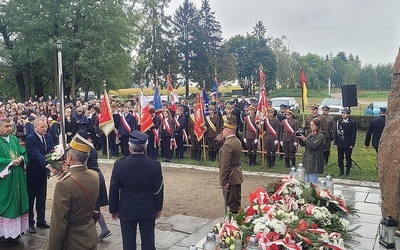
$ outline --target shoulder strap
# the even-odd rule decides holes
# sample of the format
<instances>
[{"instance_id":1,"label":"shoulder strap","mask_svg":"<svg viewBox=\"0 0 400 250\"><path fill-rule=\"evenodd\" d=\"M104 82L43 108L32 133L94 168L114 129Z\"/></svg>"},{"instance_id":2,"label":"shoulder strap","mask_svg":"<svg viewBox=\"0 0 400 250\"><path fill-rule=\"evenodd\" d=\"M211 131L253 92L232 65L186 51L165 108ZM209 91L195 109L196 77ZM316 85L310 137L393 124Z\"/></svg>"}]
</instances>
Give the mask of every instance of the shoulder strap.
<instances>
[{"instance_id":1,"label":"shoulder strap","mask_svg":"<svg viewBox=\"0 0 400 250\"><path fill-rule=\"evenodd\" d=\"M85 194L91 205L94 210L95 208L94 203L92 201L86 189L83 185L79 180L80 179L76 178L73 174L69 176L79 185L79 186Z\"/></svg>"}]
</instances>

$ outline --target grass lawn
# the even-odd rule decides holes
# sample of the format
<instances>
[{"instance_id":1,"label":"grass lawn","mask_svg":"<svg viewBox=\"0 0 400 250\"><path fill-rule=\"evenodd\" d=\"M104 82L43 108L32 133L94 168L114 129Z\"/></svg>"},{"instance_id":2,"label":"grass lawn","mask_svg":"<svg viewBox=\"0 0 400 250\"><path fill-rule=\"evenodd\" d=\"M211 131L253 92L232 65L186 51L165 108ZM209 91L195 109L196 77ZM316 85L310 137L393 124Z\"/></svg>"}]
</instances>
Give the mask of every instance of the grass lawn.
<instances>
[{"instance_id":1,"label":"grass lawn","mask_svg":"<svg viewBox=\"0 0 400 250\"><path fill-rule=\"evenodd\" d=\"M339 177L343 178L361 181L378 181L378 178L376 166L376 156L375 149L371 147L365 148L364 144L365 136L365 132L361 131L358 131L356 145L353 151L352 158L359 167L355 166L352 167L349 177ZM247 171L261 171L273 173L289 173L290 169L285 167L284 160L276 159L276 165L274 169L266 169L261 166L261 154L257 154L257 165L251 167L247 164L248 159L246 155L242 153L241 162L241 168ZM324 177L330 173L335 179L339 172L339 168L337 164L337 151L334 147L332 142L331 154L329 164L325 166L325 172L320 176ZM173 159L172 162L194 165L209 166L218 168L218 161L214 162L206 161L196 161L188 158L189 153L188 150L185 154L185 158L181 160ZM296 156L296 164L300 163L302 159L302 156ZM302 154L304 152L304 148L300 146L298 153ZM265 160L265 166L266 164L266 158Z\"/></svg>"}]
</instances>

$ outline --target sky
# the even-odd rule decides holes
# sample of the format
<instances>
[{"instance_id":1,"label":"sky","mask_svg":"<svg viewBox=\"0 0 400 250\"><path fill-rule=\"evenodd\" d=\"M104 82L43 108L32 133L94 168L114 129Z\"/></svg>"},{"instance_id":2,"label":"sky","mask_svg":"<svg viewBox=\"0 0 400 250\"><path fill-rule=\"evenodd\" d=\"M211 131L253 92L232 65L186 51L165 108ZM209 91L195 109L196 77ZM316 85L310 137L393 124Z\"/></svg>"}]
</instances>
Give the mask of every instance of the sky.
<instances>
[{"instance_id":1,"label":"sky","mask_svg":"<svg viewBox=\"0 0 400 250\"><path fill-rule=\"evenodd\" d=\"M252 32L256 22L262 21L267 29L266 36L277 38L286 36L293 50L303 55L312 53L323 56L331 53L335 56L339 51L343 51L347 54L359 55L362 65L371 64L375 66L379 64L394 63L399 50L400 42L400 0L335 0L331 1L313 0L209 0L211 10L215 12L216 19L220 22L222 30L222 38L228 39L236 35L245 35ZM178 7L183 4L184 0L171 0L166 12L168 14L173 14ZM201 8L201 0L191 0L197 7Z\"/></svg>"}]
</instances>

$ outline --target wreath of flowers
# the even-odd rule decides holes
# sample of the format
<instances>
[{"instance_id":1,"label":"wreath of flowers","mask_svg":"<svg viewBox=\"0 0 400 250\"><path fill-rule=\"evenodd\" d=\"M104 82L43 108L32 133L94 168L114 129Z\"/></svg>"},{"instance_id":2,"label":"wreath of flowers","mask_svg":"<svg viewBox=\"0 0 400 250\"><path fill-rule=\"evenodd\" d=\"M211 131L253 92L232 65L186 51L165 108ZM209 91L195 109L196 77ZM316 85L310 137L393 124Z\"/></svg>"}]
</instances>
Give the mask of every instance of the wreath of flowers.
<instances>
[{"instance_id":1,"label":"wreath of flowers","mask_svg":"<svg viewBox=\"0 0 400 250\"><path fill-rule=\"evenodd\" d=\"M260 188L249 194L249 206L239 212L236 216L228 215L223 224L215 225L220 227L219 233L221 240L226 242L230 248L233 244L234 234L242 235L243 242L243 246L247 247L247 241L251 235L255 235L260 249L267 250L290 249L290 250L313 249L327 249L338 250L350 248L344 244L345 240L352 239L354 232L357 228L350 229L350 223L345 217L349 215L356 216L358 211L352 206L346 205L343 197L331 194L330 191L313 184L308 186L290 176L288 176L272 184L265 188Z\"/></svg>"}]
</instances>

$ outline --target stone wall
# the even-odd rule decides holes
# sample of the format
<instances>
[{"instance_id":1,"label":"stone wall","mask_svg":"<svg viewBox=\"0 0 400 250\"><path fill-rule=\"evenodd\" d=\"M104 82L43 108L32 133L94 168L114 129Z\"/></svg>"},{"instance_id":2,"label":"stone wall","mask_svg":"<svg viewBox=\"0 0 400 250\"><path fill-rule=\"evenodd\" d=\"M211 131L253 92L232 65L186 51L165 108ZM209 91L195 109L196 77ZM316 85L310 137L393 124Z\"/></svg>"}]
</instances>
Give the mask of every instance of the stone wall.
<instances>
[{"instance_id":1,"label":"stone wall","mask_svg":"<svg viewBox=\"0 0 400 250\"><path fill-rule=\"evenodd\" d=\"M378 167L379 181L381 186L382 200L382 217L392 216L400 226L400 212L399 214L400 202L399 196L400 189L399 185L400 159L400 49L392 69L393 75L392 84L388 101L386 124L380 142L378 157Z\"/></svg>"}]
</instances>

